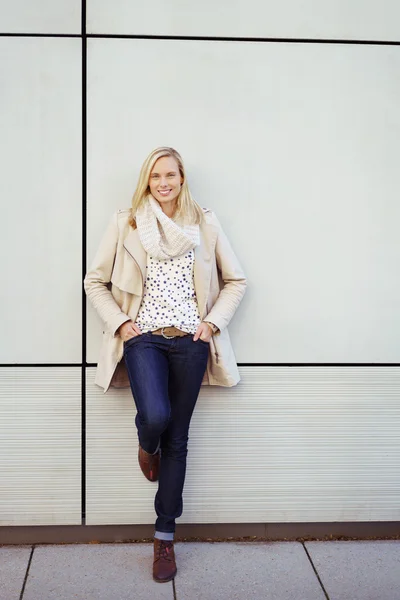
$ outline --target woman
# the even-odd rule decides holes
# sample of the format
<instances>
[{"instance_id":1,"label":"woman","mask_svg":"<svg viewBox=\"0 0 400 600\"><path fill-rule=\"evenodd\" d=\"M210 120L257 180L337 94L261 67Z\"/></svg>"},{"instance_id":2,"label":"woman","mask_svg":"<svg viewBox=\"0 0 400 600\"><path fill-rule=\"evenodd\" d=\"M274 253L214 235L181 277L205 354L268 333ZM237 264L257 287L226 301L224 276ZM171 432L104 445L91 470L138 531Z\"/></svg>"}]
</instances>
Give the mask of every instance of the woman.
<instances>
[{"instance_id":1,"label":"woman","mask_svg":"<svg viewBox=\"0 0 400 600\"><path fill-rule=\"evenodd\" d=\"M199 206L193 199L190 193L181 156L174 148L162 147L151 152L142 166L131 209L118 211L113 217L85 280L86 293L105 324L102 349L95 380L106 392L110 385L121 387L130 384L137 410L136 421L139 443L138 461L141 469L147 480L159 482L154 504L157 517L155 524L153 578L160 583L175 578L176 568L173 544L176 519L183 513L182 495L185 476L189 425L201 384L232 386L239 382L239 374L226 328L245 292L246 282L243 272L214 213ZM220 290L220 277L224 284Z\"/></svg>"}]
</instances>

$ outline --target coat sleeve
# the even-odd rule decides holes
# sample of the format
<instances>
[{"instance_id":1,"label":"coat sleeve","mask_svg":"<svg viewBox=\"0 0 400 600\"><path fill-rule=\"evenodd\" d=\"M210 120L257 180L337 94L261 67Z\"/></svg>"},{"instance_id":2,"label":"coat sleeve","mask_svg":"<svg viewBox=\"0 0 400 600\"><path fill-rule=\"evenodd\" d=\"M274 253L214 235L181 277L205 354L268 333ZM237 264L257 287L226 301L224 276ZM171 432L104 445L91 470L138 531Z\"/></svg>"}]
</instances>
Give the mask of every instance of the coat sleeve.
<instances>
[{"instance_id":1,"label":"coat sleeve","mask_svg":"<svg viewBox=\"0 0 400 600\"><path fill-rule=\"evenodd\" d=\"M244 273L236 256L215 214L213 214L213 223L217 226L218 233L215 250L217 266L220 272L224 284L213 307L203 320L213 322L221 331L228 325L245 293L247 282Z\"/></svg>"},{"instance_id":2,"label":"coat sleeve","mask_svg":"<svg viewBox=\"0 0 400 600\"><path fill-rule=\"evenodd\" d=\"M118 213L115 213L112 218L103 237L91 266L84 279L84 289L91 303L96 310L103 321L107 330L114 336L119 335L116 332L120 325L129 320L129 316L122 312L108 287L111 280L111 276L114 264L118 241L119 234L118 223Z\"/></svg>"}]
</instances>

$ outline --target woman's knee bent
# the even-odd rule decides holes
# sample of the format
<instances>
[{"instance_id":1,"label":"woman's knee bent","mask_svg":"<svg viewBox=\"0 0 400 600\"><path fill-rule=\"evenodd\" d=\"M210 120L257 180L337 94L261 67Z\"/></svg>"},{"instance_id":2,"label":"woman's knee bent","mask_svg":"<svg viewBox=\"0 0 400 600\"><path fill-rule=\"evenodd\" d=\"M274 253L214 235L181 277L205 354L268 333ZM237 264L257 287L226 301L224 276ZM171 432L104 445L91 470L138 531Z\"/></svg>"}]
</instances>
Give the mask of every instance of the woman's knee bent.
<instances>
[{"instance_id":1,"label":"woman's knee bent","mask_svg":"<svg viewBox=\"0 0 400 600\"><path fill-rule=\"evenodd\" d=\"M147 434L153 436L161 436L163 432L167 429L170 419L170 415L155 414L142 416L138 414L139 422L140 427L146 430Z\"/></svg>"}]
</instances>

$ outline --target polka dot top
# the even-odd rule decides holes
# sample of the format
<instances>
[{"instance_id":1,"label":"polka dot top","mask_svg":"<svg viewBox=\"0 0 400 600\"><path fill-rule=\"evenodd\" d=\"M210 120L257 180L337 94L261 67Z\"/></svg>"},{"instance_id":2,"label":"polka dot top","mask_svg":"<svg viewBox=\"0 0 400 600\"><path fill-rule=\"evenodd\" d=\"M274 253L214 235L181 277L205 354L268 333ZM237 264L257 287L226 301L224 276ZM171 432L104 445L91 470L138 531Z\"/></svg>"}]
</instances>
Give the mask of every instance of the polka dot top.
<instances>
[{"instance_id":1,"label":"polka dot top","mask_svg":"<svg viewBox=\"0 0 400 600\"><path fill-rule=\"evenodd\" d=\"M141 305L137 316L136 323L142 332L153 331L162 327L174 326L186 332L194 334L201 321L194 286L193 274L194 270L194 251L190 250L187 254L169 259L156 259L147 254L146 278L144 284L144 293Z\"/></svg>"}]
</instances>

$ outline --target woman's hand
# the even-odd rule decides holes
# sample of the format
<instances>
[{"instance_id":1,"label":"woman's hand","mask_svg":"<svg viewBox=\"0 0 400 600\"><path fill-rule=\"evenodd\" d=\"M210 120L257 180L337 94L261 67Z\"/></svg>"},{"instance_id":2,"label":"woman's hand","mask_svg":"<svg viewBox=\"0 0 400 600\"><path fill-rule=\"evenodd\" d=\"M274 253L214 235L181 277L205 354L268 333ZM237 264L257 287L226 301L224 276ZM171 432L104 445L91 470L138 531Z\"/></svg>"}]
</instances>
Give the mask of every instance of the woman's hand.
<instances>
[{"instance_id":1,"label":"woman's hand","mask_svg":"<svg viewBox=\"0 0 400 600\"><path fill-rule=\"evenodd\" d=\"M124 342L125 342L134 337L141 334L142 333L138 326L131 321L127 321L121 325L117 331Z\"/></svg>"},{"instance_id":2,"label":"woman's hand","mask_svg":"<svg viewBox=\"0 0 400 600\"><path fill-rule=\"evenodd\" d=\"M213 334L212 328L205 322L202 322L198 327L194 336L193 341L197 341L199 338L205 342L209 342L210 341Z\"/></svg>"}]
</instances>

